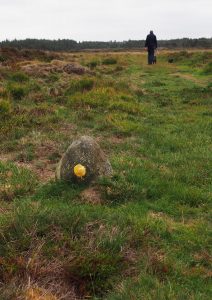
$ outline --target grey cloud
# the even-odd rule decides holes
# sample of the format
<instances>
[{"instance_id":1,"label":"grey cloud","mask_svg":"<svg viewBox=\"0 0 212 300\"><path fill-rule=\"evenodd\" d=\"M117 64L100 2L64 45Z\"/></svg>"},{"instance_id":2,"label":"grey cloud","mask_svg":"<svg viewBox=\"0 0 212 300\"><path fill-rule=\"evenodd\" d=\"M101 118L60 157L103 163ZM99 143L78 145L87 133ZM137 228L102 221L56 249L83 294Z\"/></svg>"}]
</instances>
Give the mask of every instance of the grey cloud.
<instances>
[{"instance_id":1,"label":"grey cloud","mask_svg":"<svg viewBox=\"0 0 212 300\"><path fill-rule=\"evenodd\" d=\"M77 40L104 40L143 39L151 28L155 30L159 38L192 37L200 37L202 36L211 37L212 20L211 16L212 6L211 0L154 0L150 1L144 0L39 0L35 1L25 0L0 0L0 9L1 13L0 24L0 40L7 38L11 39L32 37L41 38L73 38Z\"/></svg>"}]
</instances>

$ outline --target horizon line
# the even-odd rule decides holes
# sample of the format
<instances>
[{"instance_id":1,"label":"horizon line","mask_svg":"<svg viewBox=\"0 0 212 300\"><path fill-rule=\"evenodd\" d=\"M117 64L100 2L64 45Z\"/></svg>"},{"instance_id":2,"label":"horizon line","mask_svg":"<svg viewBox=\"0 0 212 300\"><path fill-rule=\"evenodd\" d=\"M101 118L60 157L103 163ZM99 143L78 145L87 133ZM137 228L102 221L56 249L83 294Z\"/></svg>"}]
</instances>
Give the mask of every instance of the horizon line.
<instances>
[{"instance_id":1,"label":"horizon line","mask_svg":"<svg viewBox=\"0 0 212 300\"><path fill-rule=\"evenodd\" d=\"M146 39L131 39L131 38L123 40L85 40L76 40L72 38L41 38L31 37L28 37L24 38L20 38L22 39L15 38L11 39L5 38L7 39L0 40L0 44L2 42L10 41L8 42L14 41L35 40L46 40L53 41L66 40L70 40L74 41L78 43L83 42L107 42L105 43L111 42L115 42L119 43L119 42L138 41L143 41ZM205 37L201 36L203 37L184 37L166 38L160 38L157 40L161 41L165 41L183 39L189 39L193 40L198 39L212 39L212 35L211 37Z\"/></svg>"}]
</instances>

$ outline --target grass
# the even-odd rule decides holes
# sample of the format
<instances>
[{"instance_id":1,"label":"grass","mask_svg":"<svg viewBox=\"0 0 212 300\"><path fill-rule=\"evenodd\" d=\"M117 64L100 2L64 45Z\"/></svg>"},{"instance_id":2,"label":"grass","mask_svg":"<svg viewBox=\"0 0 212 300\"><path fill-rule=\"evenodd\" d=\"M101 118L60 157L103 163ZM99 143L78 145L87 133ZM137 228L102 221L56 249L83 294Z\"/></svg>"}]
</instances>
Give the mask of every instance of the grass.
<instances>
[{"instance_id":1,"label":"grass","mask_svg":"<svg viewBox=\"0 0 212 300\"><path fill-rule=\"evenodd\" d=\"M212 64L210 61L204 68L202 72L204 72L202 73L207 75L208 73L208 75L212 73Z\"/></svg>"},{"instance_id":2,"label":"grass","mask_svg":"<svg viewBox=\"0 0 212 300\"><path fill-rule=\"evenodd\" d=\"M22 83L28 81L28 79L29 79L27 75L21 72L15 72L11 74L11 80L17 82Z\"/></svg>"},{"instance_id":3,"label":"grass","mask_svg":"<svg viewBox=\"0 0 212 300\"><path fill-rule=\"evenodd\" d=\"M81 76L50 72L41 78L23 73L21 66L0 68L2 79L0 90L0 135L1 139L0 156L0 298L5 300L16 299L38 299L102 299L106 300L157 299L211 299L210 281L211 277L211 171L212 167L211 134L212 130L211 113L211 75L209 71L211 52L176 52L169 54L161 52L157 65L151 66L146 65L146 55L137 53L117 53L108 58L104 53L61 54L61 59L81 62L93 69L91 73ZM74 138L84 134L94 135L108 155L114 170L113 178L102 178L91 187L86 185L73 185L54 181L54 172L59 159ZM83 195L92 188L95 196L91 200ZM167 62L170 55L175 59L173 65ZM115 62L103 63L112 58Z\"/></svg>"},{"instance_id":4,"label":"grass","mask_svg":"<svg viewBox=\"0 0 212 300\"><path fill-rule=\"evenodd\" d=\"M22 98L26 95L27 91L25 87L17 83L13 84L11 84L9 83L7 88L8 92L8 93L14 101L15 100L19 100L24 99Z\"/></svg>"},{"instance_id":5,"label":"grass","mask_svg":"<svg viewBox=\"0 0 212 300\"><path fill-rule=\"evenodd\" d=\"M4 118L8 117L10 114L12 110L12 108L11 103L7 100L0 99L0 109L1 117Z\"/></svg>"},{"instance_id":6,"label":"grass","mask_svg":"<svg viewBox=\"0 0 212 300\"><path fill-rule=\"evenodd\" d=\"M93 80L88 78L84 78L84 79L73 81L71 81L70 85L67 90L67 94L70 95L71 95L78 92L81 93L91 90L94 86L94 82Z\"/></svg>"},{"instance_id":7,"label":"grass","mask_svg":"<svg viewBox=\"0 0 212 300\"><path fill-rule=\"evenodd\" d=\"M7 163L8 164L1 163L0 166L0 173L1 185L0 194L1 200L10 201L18 197L20 197L30 193L35 190L36 184L37 183L36 178L32 173L25 169L21 168L19 168L15 165Z\"/></svg>"},{"instance_id":8,"label":"grass","mask_svg":"<svg viewBox=\"0 0 212 300\"><path fill-rule=\"evenodd\" d=\"M117 59L112 57L108 57L104 59L103 58L102 64L107 65L112 65L117 64Z\"/></svg>"}]
</instances>

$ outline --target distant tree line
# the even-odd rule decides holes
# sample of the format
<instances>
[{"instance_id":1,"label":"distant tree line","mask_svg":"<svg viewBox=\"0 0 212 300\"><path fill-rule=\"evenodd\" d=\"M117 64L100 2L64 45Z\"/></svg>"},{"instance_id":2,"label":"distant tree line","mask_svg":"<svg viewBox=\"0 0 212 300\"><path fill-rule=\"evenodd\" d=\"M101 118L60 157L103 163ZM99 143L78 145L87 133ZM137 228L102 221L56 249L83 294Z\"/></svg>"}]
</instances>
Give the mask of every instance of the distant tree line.
<instances>
[{"instance_id":1,"label":"distant tree line","mask_svg":"<svg viewBox=\"0 0 212 300\"><path fill-rule=\"evenodd\" d=\"M119 42L117 41L110 41L106 42L96 41L88 41L78 42L74 40L66 39L53 40L41 39L34 39L16 40L16 39L11 41L7 40L0 42L0 47L14 47L20 49L28 48L29 49L35 49L55 51L76 51L90 49L135 49L144 47L145 41L143 40L131 40ZM212 38L201 38L197 39L183 38L182 39L162 40L158 41L159 47L172 49L173 48L205 48L209 49L212 48Z\"/></svg>"}]
</instances>

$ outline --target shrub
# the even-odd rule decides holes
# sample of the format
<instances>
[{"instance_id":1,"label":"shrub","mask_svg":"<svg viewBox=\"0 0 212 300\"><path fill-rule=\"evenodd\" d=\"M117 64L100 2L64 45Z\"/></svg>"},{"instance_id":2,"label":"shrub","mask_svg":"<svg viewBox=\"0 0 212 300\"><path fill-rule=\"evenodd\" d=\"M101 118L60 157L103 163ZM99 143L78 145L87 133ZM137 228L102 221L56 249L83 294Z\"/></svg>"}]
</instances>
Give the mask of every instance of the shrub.
<instances>
[{"instance_id":1,"label":"shrub","mask_svg":"<svg viewBox=\"0 0 212 300\"><path fill-rule=\"evenodd\" d=\"M29 79L27 75L21 72L16 72L11 75L11 80L15 81L16 82L20 82L20 83L28 81Z\"/></svg>"},{"instance_id":2,"label":"shrub","mask_svg":"<svg viewBox=\"0 0 212 300\"><path fill-rule=\"evenodd\" d=\"M102 62L102 64L106 65L110 65L117 64L117 59L115 58L109 57L111 58L105 58Z\"/></svg>"},{"instance_id":3,"label":"shrub","mask_svg":"<svg viewBox=\"0 0 212 300\"><path fill-rule=\"evenodd\" d=\"M15 85L9 85L8 87L8 91L11 96L14 100L21 100L26 94L26 89L24 87L17 84Z\"/></svg>"},{"instance_id":4,"label":"shrub","mask_svg":"<svg viewBox=\"0 0 212 300\"><path fill-rule=\"evenodd\" d=\"M94 60L92 61L91 61L86 65L92 69L96 68L99 64L99 62Z\"/></svg>"},{"instance_id":5,"label":"shrub","mask_svg":"<svg viewBox=\"0 0 212 300\"><path fill-rule=\"evenodd\" d=\"M5 62L6 60L6 58L4 56L0 55L0 62Z\"/></svg>"},{"instance_id":6,"label":"shrub","mask_svg":"<svg viewBox=\"0 0 212 300\"><path fill-rule=\"evenodd\" d=\"M169 54L168 55L168 60L172 60L175 62L182 63L188 65L192 67L199 67L202 65L209 63L211 59L211 55L209 52L201 53L194 53L186 51L179 51Z\"/></svg>"},{"instance_id":7,"label":"shrub","mask_svg":"<svg viewBox=\"0 0 212 300\"><path fill-rule=\"evenodd\" d=\"M187 60L189 58L191 58L192 54L193 53L190 53L184 50L180 51L179 51L169 54L168 55L168 60L173 60L175 62L179 62Z\"/></svg>"},{"instance_id":8,"label":"shrub","mask_svg":"<svg viewBox=\"0 0 212 300\"><path fill-rule=\"evenodd\" d=\"M11 103L9 101L0 99L0 113L1 117L5 117L7 116L11 113L12 109Z\"/></svg>"}]
</instances>

